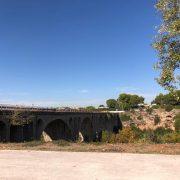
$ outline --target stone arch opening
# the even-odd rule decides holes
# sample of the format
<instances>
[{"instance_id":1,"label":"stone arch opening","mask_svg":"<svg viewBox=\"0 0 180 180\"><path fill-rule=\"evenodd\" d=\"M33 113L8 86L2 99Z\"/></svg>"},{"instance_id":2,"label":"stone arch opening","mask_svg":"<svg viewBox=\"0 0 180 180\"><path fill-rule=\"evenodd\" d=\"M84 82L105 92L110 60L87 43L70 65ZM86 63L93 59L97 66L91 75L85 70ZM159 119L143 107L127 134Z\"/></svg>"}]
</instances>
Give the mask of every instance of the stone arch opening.
<instances>
[{"instance_id":1,"label":"stone arch opening","mask_svg":"<svg viewBox=\"0 0 180 180\"><path fill-rule=\"evenodd\" d=\"M44 130L45 133L53 140L59 140L61 139L66 140L72 140L72 138L71 131L66 123L59 119L55 120L49 123Z\"/></svg>"},{"instance_id":2,"label":"stone arch opening","mask_svg":"<svg viewBox=\"0 0 180 180\"><path fill-rule=\"evenodd\" d=\"M93 140L93 126L91 120L88 118L86 118L82 121L81 126L81 132L85 142L89 142Z\"/></svg>"},{"instance_id":3,"label":"stone arch opening","mask_svg":"<svg viewBox=\"0 0 180 180\"><path fill-rule=\"evenodd\" d=\"M33 124L32 122L27 124L23 124L15 125L11 124L10 129L10 141L13 142L18 142L29 141L33 140Z\"/></svg>"},{"instance_id":4,"label":"stone arch opening","mask_svg":"<svg viewBox=\"0 0 180 180\"><path fill-rule=\"evenodd\" d=\"M6 130L7 132L6 124L4 122L0 121L0 142L5 142L6 140Z\"/></svg>"},{"instance_id":5,"label":"stone arch opening","mask_svg":"<svg viewBox=\"0 0 180 180\"><path fill-rule=\"evenodd\" d=\"M11 125L10 128L10 141L13 142L22 142L23 140L23 126L21 125Z\"/></svg>"}]
</instances>

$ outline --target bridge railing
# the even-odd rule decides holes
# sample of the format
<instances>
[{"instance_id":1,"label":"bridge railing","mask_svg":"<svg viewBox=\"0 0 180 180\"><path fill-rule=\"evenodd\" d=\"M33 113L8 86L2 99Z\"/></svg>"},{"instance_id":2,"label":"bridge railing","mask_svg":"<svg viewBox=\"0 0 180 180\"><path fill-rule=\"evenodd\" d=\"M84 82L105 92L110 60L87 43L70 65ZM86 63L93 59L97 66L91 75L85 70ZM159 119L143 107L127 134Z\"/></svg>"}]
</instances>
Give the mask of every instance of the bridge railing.
<instances>
[{"instance_id":1,"label":"bridge railing","mask_svg":"<svg viewBox=\"0 0 180 180\"><path fill-rule=\"evenodd\" d=\"M26 111L35 111L39 112L37 111L46 112L85 112L83 113L88 112L86 113L91 112L109 112L106 110L107 111L100 110L102 109L98 109L91 111L93 110L81 109L65 108L66 109L52 108L36 107L32 107L20 106L4 105L0 105L0 110L7 110L11 111L15 110Z\"/></svg>"}]
</instances>

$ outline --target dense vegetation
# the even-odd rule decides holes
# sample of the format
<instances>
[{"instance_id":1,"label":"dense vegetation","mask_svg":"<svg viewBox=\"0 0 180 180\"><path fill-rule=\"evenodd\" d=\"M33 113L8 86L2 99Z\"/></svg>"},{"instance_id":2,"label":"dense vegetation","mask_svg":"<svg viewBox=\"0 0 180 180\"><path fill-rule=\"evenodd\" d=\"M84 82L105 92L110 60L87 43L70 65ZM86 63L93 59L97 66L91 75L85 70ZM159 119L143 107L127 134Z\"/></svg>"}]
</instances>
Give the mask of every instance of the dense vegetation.
<instances>
[{"instance_id":1,"label":"dense vegetation","mask_svg":"<svg viewBox=\"0 0 180 180\"><path fill-rule=\"evenodd\" d=\"M168 111L172 110L174 108L178 108L180 105L180 90L176 90L178 91L175 91L175 94L171 93L170 93L163 95L162 93L156 96L154 100L151 102L157 104L159 107L164 108Z\"/></svg>"},{"instance_id":2,"label":"dense vegetation","mask_svg":"<svg viewBox=\"0 0 180 180\"><path fill-rule=\"evenodd\" d=\"M137 108L138 106L138 104L144 103L144 98L142 96L127 94L123 93L125 94L120 94L118 100L119 108L122 110L129 110L133 108Z\"/></svg>"},{"instance_id":3,"label":"dense vegetation","mask_svg":"<svg viewBox=\"0 0 180 180\"><path fill-rule=\"evenodd\" d=\"M108 99L106 102L108 108L112 110L118 109L118 105L117 100L113 99Z\"/></svg>"},{"instance_id":4,"label":"dense vegetation","mask_svg":"<svg viewBox=\"0 0 180 180\"><path fill-rule=\"evenodd\" d=\"M137 108L138 106L138 104L144 103L144 98L140 96L136 95L129 94L123 93L124 94L120 94L118 99L117 100L113 99L110 99L106 101L106 103L109 109L113 109L116 110L114 109L125 110L129 110L133 108Z\"/></svg>"},{"instance_id":5,"label":"dense vegetation","mask_svg":"<svg viewBox=\"0 0 180 180\"><path fill-rule=\"evenodd\" d=\"M32 122L34 117L29 111L16 111L12 112L12 113L10 117L10 123L13 125L19 125L28 124Z\"/></svg>"},{"instance_id":6,"label":"dense vegetation","mask_svg":"<svg viewBox=\"0 0 180 180\"><path fill-rule=\"evenodd\" d=\"M140 142L153 143L180 143L180 133L177 131L172 131L171 129L167 129L160 127L155 130L142 130L135 126L130 126L132 127L126 127L121 131L117 134L115 134L105 131L103 131L102 136L102 142L111 143L136 143Z\"/></svg>"},{"instance_id":7,"label":"dense vegetation","mask_svg":"<svg viewBox=\"0 0 180 180\"><path fill-rule=\"evenodd\" d=\"M107 106L109 110L131 110L135 108L138 108L140 104L144 104L144 97L141 96L123 93L124 94L120 94L118 99L108 99L106 102ZM156 96L154 100L153 99L152 104L156 104L157 105L153 107L155 108L159 108L159 107L163 108L167 111L171 111L174 108L179 108L180 106L180 90L177 90L173 92L175 93L162 94L162 93ZM151 110L150 108L149 111Z\"/></svg>"},{"instance_id":8,"label":"dense vegetation","mask_svg":"<svg viewBox=\"0 0 180 180\"><path fill-rule=\"evenodd\" d=\"M178 132L180 132L180 114L179 114L175 116L174 121L175 121L174 124L175 130Z\"/></svg>"}]
</instances>

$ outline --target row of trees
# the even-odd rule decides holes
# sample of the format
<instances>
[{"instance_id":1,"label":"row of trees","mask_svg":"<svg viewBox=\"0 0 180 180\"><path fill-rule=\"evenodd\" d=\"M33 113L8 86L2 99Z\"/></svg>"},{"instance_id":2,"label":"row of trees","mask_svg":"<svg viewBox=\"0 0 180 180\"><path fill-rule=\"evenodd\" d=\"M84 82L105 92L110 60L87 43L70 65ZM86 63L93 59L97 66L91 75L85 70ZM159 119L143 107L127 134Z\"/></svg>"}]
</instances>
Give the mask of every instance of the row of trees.
<instances>
[{"instance_id":1,"label":"row of trees","mask_svg":"<svg viewBox=\"0 0 180 180\"><path fill-rule=\"evenodd\" d=\"M161 106L168 105L175 106L179 106L180 104L180 90L177 90L175 94L170 93L163 95L162 93L157 96L156 97L156 98L151 102L154 103Z\"/></svg>"},{"instance_id":2,"label":"row of trees","mask_svg":"<svg viewBox=\"0 0 180 180\"><path fill-rule=\"evenodd\" d=\"M108 99L106 102L107 105L109 109L115 110L113 109L125 110L129 110L133 108L137 108L138 106L138 104L144 103L144 98L142 96L134 95L123 93L124 94L120 94L118 99L117 100L115 99Z\"/></svg>"},{"instance_id":3,"label":"row of trees","mask_svg":"<svg viewBox=\"0 0 180 180\"><path fill-rule=\"evenodd\" d=\"M143 104L144 102L144 97L136 95L134 95L123 93L124 94L120 94L118 99L108 99L106 102L108 108L112 110L118 109L119 110L129 110L135 108L137 108L139 104ZM152 104L154 103L162 107L165 106L180 106L180 90L178 90L174 92L176 93L169 93L164 95L162 94L157 95L153 101L152 100Z\"/></svg>"}]
</instances>

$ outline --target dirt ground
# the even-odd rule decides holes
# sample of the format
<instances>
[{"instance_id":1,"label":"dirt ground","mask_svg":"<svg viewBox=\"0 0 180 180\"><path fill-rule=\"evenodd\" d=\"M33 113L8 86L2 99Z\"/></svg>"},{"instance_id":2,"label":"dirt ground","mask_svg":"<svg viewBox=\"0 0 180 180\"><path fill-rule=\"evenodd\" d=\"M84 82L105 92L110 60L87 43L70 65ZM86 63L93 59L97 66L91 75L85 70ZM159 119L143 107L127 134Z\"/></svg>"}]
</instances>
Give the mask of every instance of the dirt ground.
<instances>
[{"instance_id":1,"label":"dirt ground","mask_svg":"<svg viewBox=\"0 0 180 180\"><path fill-rule=\"evenodd\" d=\"M49 179L58 180L125 180L179 180L180 174L180 156L178 155L143 154L117 153L76 152L35 151L28 150L2 150L0 153L0 179L3 180L51 180Z\"/></svg>"},{"instance_id":2,"label":"dirt ground","mask_svg":"<svg viewBox=\"0 0 180 180\"><path fill-rule=\"evenodd\" d=\"M78 152L111 152L132 153L153 154L163 154L180 155L180 143L172 144L149 144L143 143L123 144L115 144L95 143L72 143L64 141L56 141L47 143L43 143L39 141L31 141L33 142L19 143L0 143L0 150L23 150L52 151L57 151Z\"/></svg>"}]
</instances>

